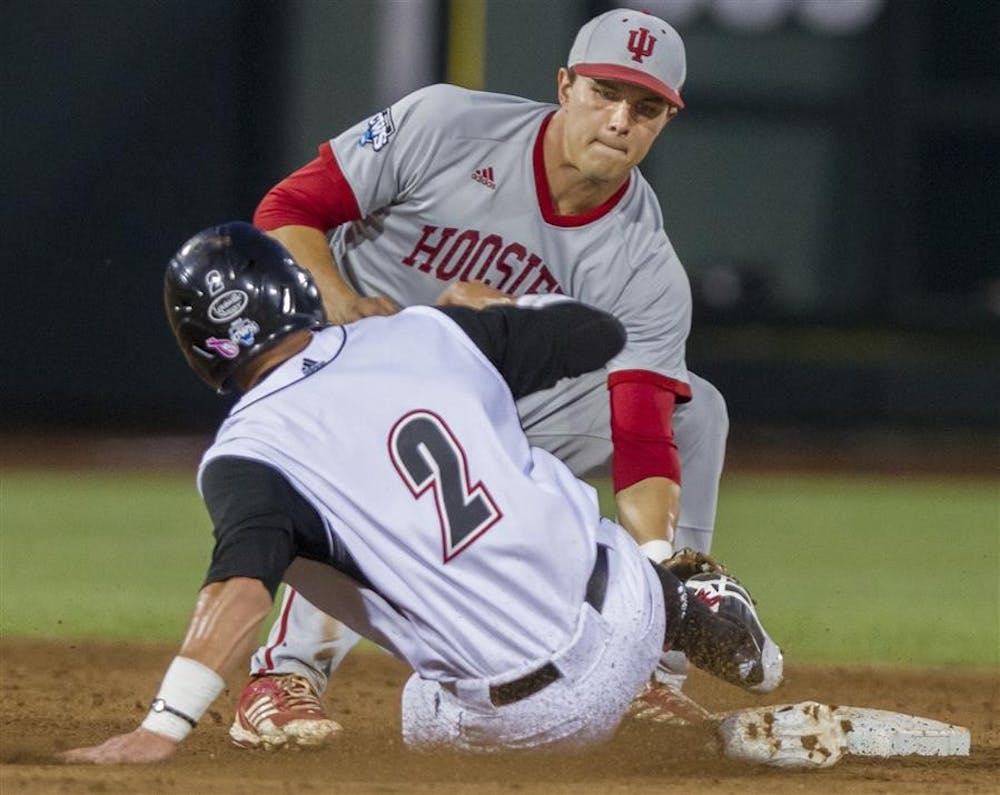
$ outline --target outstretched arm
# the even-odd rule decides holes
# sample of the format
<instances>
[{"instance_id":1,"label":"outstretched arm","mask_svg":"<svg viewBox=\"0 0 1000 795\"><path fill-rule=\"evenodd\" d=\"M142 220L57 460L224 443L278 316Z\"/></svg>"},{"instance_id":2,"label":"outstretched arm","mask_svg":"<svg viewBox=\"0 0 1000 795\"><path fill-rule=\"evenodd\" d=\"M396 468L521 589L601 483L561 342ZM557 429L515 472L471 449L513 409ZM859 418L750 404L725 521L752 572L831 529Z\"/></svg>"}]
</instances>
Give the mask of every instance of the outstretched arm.
<instances>
[{"instance_id":1,"label":"outstretched arm","mask_svg":"<svg viewBox=\"0 0 1000 795\"><path fill-rule=\"evenodd\" d=\"M672 426L673 412L680 396L686 392L686 386L650 371L628 370L613 373L609 379L611 430L614 456L612 470L618 519L655 563L671 557L680 501L680 463Z\"/></svg>"},{"instance_id":2,"label":"outstretched arm","mask_svg":"<svg viewBox=\"0 0 1000 795\"><path fill-rule=\"evenodd\" d=\"M161 703L161 711L151 710L141 726L129 733L113 737L99 745L74 749L60 755L63 762L109 764L157 762L170 757L182 740L224 687L224 678L251 653L258 631L272 604L272 596L261 580L243 577L234 577L226 581L209 583L200 591L186 636L160 687L156 701Z\"/></svg>"},{"instance_id":3,"label":"outstretched arm","mask_svg":"<svg viewBox=\"0 0 1000 795\"><path fill-rule=\"evenodd\" d=\"M400 308L386 296L362 296L355 292L341 276L335 264L324 232L308 226L290 225L272 229L268 233L287 248L299 265L310 272L321 294L328 320L337 324L348 323L363 317L394 314Z\"/></svg>"},{"instance_id":4,"label":"outstretched arm","mask_svg":"<svg viewBox=\"0 0 1000 795\"><path fill-rule=\"evenodd\" d=\"M257 207L254 216L254 224L281 242L301 266L311 273L321 293L328 318L332 323L343 324L366 316L394 314L400 308L386 296L364 297L355 292L341 276L331 254L326 237L326 231L361 217L355 196L326 144L320 156L287 177L270 190Z\"/></svg>"},{"instance_id":5,"label":"outstretched arm","mask_svg":"<svg viewBox=\"0 0 1000 795\"><path fill-rule=\"evenodd\" d=\"M551 386L564 377L577 376L600 368L620 351L626 340L626 331L618 320L606 312L561 295L527 295L513 301L491 302L478 309L452 304L442 305L437 308L458 324L503 377L515 399Z\"/></svg>"},{"instance_id":6,"label":"outstretched arm","mask_svg":"<svg viewBox=\"0 0 1000 795\"><path fill-rule=\"evenodd\" d=\"M681 485L667 477L649 477L616 491L615 500L618 521L643 548L648 557L658 562L669 558L673 552L676 525L680 507ZM648 542L655 542L647 547Z\"/></svg>"}]
</instances>

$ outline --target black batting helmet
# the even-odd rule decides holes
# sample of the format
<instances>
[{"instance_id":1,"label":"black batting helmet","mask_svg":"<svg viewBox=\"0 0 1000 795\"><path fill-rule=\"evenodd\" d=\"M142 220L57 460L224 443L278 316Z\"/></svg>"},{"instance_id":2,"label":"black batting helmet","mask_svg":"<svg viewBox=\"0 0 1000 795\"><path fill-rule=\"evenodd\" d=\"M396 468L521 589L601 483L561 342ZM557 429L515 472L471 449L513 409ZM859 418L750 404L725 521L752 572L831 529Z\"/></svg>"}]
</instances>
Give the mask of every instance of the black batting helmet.
<instances>
[{"instance_id":1,"label":"black batting helmet","mask_svg":"<svg viewBox=\"0 0 1000 795\"><path fill-rule=\"evenodd\" d=\"M164 283L164 300L168 320L187 361L199 376L221 394L232 388L232 377L243 364L293 331L322 327L327 322L318 290L309 274L297 265L290 253L275 240L245 222L231 222L203 230L185 243L167 266Z\"/></svg>"}]
</instances>

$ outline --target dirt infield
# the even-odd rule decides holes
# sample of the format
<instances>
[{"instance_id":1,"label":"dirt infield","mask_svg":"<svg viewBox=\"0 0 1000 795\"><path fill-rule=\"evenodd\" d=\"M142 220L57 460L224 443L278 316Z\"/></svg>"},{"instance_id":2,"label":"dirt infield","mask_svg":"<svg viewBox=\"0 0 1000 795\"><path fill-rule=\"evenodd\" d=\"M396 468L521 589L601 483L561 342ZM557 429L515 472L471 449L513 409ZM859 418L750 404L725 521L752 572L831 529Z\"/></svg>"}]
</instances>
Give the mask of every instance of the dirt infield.
<instances>
[{"instance_id":1,"label":"dirt infield","mask_svg":"<svg viewBox=\"0 0 1000 795\"><path fill-rule=\"evenodd\" d=\"M246 752L230 747L226 733L239 680L214 706L176 758L147 768L66 766L54 762L53 753L135 727L174 650L158 646L3 640L0 644L0 688L5 717L0 727L0 790L4 795L54 793L217 793L438 793L519 793L721 793L995 793L1000 775L1000 674L996 672L892 670L887 668L791 667L783 690L761 700L695 673L687 691L712 710L808 699L904 711L964 725L972 730L972 755L965 758L844 759L829 771L788 772L740 766L718 758L708 730L670 728L627 720L610 746L585 754L475 757L407 752L399 741L399 690L407 674L404 665L377 652L351 654L338 674L328 698L329 708L346 729L334 746L314 752Z\"/></svg>"}]
</instances>

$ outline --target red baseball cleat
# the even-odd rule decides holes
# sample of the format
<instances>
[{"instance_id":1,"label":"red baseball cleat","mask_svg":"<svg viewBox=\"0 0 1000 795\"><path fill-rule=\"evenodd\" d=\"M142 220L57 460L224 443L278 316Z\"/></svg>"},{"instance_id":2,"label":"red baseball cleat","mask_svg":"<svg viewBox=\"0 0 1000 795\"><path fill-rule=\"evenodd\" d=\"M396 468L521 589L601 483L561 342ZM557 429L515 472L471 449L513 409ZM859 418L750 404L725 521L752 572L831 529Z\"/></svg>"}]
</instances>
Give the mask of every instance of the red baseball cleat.
<instances>
[{"instance_id":1,"label":"red baseball cleat","mask_svg":"<svg viewBox=\"0 0 1000 795\"><path fill-rule=\"evenodd\" d=\"M287 745L301 747L316 747L324 744L343 728L329 718L319 698L306 678L296 674L254 676L243 689L234 721L229 731L233 743L239 747L251 749L263 746L266 750L273 750Z\"/></svg>"},{"instance_id":2,"label":"red baseball cleat","mask_svg":"<svg viewBox=\"0 0 1000 795\"><path fill-rule=\"evenodd\" d=\"M699 725L713 719L711 713L672 685L659 682L654 679L647 683L633 701L630 708L630 715L635 719L677 726Z\"/></svg>"}]
</instances>

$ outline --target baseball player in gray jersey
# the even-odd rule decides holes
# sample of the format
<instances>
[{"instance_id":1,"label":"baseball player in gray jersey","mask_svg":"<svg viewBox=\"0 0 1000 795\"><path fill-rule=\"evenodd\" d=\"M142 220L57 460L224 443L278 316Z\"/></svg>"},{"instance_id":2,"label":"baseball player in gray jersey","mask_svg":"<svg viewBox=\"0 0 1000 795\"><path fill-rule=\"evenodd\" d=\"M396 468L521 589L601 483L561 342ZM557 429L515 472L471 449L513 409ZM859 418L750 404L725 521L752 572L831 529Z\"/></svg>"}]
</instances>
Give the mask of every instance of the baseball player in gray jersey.
<instances>
[{"instance_id":1,"label":"baseball player in gray jersey","mask_svg":"<svg viewBox=\"0 0 1000 795\"><path fill-rule=\"evenodd\" d=\"M328 326L316 286L283 247L248 224L233 223L204 230L185 244L167 267L164 292L168 319L188 363L214 389L241 393L199 466L198 483L214 525L216 547L186 635L140 727L100 745L66 752L65 762L148 763L169 757L218 695L258 630L282 581L413 666L402 696L402 732L409 746L484 750L582 747L609 737L667 645L685 650L695 664L739 686L757 687L768 677L760 627L746 594L724 576L715 580L725 593L713 613L672 572L649 561L622 527L599 517L595 491L546 451L529 446L513 399L602 366L622 349L626 331L612 316L566 298L533 296L487 309L418 307L341 326Z\"/></svg>"},{"instance_id":2,"label":"baseball player in gray jersey","mask_svg":"<svg viewBox=\"0 0 1000 795\"><path fill-rule=\"evenodd\" d=\"M681 91L687 69L681 37L662 19L623 9L594 18L581 29L557 82L559 106L443 85L421 89L321 145L318 157L274 187L257 208L254 223L284 243L316 278L330 317L341 322L417 304L487 306L530 294L566 294L614 314L629 331L626 346L601 370L559 383L518 400L519 417L532 443L556 455L580 476L611 470L616 496L617 518L655 562L665 560L679 547L709 551L728 424L724 402L714 387L686 370L685 345L692 315L688 277L664 230L659 202L637 167L662 130L684 108ZM253 657L251 676L232 728L233 740L244 746L320 743L338 729L316 697L356 637L289 590L266 645ZM683 680L684 658L673 654L664 659L678 668Z\"/></svg>"}]
</instances>

